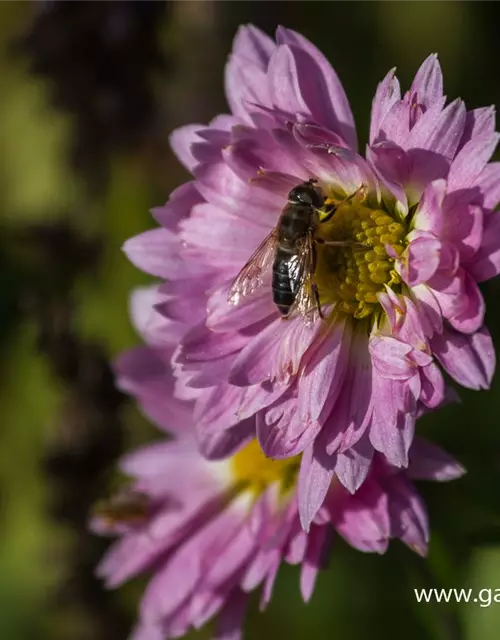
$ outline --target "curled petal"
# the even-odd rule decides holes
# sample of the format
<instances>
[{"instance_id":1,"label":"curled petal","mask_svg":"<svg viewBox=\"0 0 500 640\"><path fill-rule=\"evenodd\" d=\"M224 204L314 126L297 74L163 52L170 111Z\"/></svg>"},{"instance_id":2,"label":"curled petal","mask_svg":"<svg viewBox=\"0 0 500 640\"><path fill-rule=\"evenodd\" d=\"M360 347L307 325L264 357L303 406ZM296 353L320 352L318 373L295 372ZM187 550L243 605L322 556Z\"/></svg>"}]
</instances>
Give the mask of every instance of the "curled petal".
<instances>
[{"instance_id":1,"label":"curled petal","mask_svg":"<svg viewBox=\"0 0 500 640\"><path fill-rule=\"evenodd\" d=\"M383 553L387 547L388 540L391 534L390 527L388 494L375 479L369 478L354 495L347 500L335 523L336 528L343 537L353 546L363 551L372 551Z\"/></svg>"},{"instance_id":2,"label":"curled petal","mask_svg":"<svg viewBox=\"0 0 500 640\"><path fill-rule=\"evenodd\" d=\"M466 335L457 331L450 330L434 335L431 341L432 350L448 373L458 382L465 387L473 389L486 389L490 386L495 367L495 351L490 335L486 328L482 328L471 335Z\"/></svg>"},{"instance_id":3,"label":"curled petal","mask_svg":"<svg viewBox=\"0 0 500 640\"><path fill-rule=\"evenodd\" d=\"M446 180L435 180L428 185L423 194L414 217L414 228L418 230L430 232L438 237L442 231L444 222L443 217L442 207L446 191Z\"/></svg>"},{"instance_id":4,"label":"curled petal","mask_svg":"<svg viewBox=\"0 0 500 640\"><path fill-rule=\"evenodd\" d=\"M411 484L403 476L395 476L391 485L390 518L391 516L391 534L400 538L413 550L422 555L426 555L429 536L429 528L427 511L424 503Z\"/></svg>"},{"instance_id":5,"label":"curled petal","mask_svg":"<svg viewBox=\"0 0 500 640\"><path fill-rule=\"evenodd\" d=\"M451 456L441 448L427 441L420 438L416 438L410 450L410 459L408 469L408 473L409 477L419 480L449 481L460 477L465 474L465 469Z\"/></svg>"},{"instance_id":6,"label":"curled petal","mask_svg":"<svg viewBox=\"0 0 500 640\"><path fill-rule=\"evenodd\" d=\"M407 380L415 374L414 366L408 357L412 350L411 346L393 337L387 336L372 336L369 343L370 353L374 365L380 375L388 379Z\"/></svg>"},{"instance_id":7,"label":"curled petal","mask_svg":"<svg viewBox=\"0 0 500 640\"><path fill-rule=\"evenodd\" d=\"M401 273L402 277L409 286L414 286L429 281L438 269L441 261L441 243L436 237L418 237L411 241L408 247L406 255L406 263L403 262Z\"/></svg>"},{"instance_id":8,"label":"curled petal","mask_svg":"<svg viewBox=\"0 0 500 640\"><path fill-rule=\"evenodd\" d=\"M374 452L373 447L365 433L362 438L343 453L339 453L335 469L335 475L344 487L353 495L364 482L369 472Z\"/></svg>"},{"instance_id":9,"label":"curled petal","mask_svg":"<svg viewBox=\"0 0 500 640\"><path fill-rule=\"evenodd\" d=\"M197 124L192 124L174 130L170 137L170 144L177 157L189 172L198 164L198 161L192 153L192 145L201 141L197 134L198 131L205 128L203 125Z\"/></svg>"}]
</instances>

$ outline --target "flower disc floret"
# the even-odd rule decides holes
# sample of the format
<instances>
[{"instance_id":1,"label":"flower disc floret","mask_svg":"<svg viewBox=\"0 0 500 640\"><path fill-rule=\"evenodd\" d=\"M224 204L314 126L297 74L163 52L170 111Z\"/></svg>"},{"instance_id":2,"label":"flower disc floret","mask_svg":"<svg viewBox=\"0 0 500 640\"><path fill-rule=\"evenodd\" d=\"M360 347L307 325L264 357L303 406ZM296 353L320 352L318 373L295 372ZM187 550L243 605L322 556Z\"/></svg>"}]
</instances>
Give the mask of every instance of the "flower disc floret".
<instances>
[{"instance_id":1,"label":"flower disc floret","mask_svg":"<svg viewBox=\"0 0 500 640\"><path fill-rule=\"evenodd\" d=\"M333 303L337 311L352 315L356 319L362 319L369 316L379 308L378 293L385 291L385 285L392 286L399 284L401 279L395 270L395 257L403 254L405 239L405 225L381 209L371 208L365 204L365 198L361 197L339 206L331 220L320 226L319 238L326 241L347 242L346 246L330 246L326 244L318 244L318 261L316 275L321 303Z\"/></svg>"}]
</instances>

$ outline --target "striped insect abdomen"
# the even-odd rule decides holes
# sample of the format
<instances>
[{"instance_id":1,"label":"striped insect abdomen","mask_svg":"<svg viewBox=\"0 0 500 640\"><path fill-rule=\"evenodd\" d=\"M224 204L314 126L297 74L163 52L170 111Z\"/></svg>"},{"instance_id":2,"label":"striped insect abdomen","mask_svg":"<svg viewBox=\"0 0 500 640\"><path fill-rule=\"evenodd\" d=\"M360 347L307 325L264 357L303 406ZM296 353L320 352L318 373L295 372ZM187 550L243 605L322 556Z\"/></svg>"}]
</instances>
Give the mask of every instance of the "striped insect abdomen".
<instances>
[{"instance_id":1,"label":"striped insect abdomen","mask_svg":"<svg viewBox=\"0 0 500 640\"><path fill-rule=\"evenodd\" d=\"M273 264L272 281L273 300L281 314L287 316L298 294L302 275L298 266L299 260L297 253L298 242L306 236L311 226L311 207L289 204L283 211L278 226L278 246Z\"/></svg>"},{"instance_id":2,"label":"striped insect abdomen","mask_svg":"<svg viewBox=\"0 0 500 640\"><path fill-rule=\"evenodd\" d=\"M296 263L297 257L295 253L283 248L278 247L273 264L272 279L272 283L273 301L282 315L286 316L289 312L296 298L298 287L297 289L298 282L295 274L296 270L292 268Z\"/></svg>"}]
</instances>

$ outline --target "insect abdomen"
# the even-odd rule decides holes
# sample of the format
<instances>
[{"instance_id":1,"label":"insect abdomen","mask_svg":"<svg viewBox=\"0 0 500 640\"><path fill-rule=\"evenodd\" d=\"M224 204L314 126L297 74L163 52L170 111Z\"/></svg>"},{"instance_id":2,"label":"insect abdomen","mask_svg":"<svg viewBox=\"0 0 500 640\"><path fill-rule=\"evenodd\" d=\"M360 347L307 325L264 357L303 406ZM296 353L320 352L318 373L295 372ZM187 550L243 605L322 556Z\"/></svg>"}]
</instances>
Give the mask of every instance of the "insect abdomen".
<instances>
[{"instance_id":1,"label":"insect abdomen","mask_svg":"<svg viewBox=\"0 0 500 640\"><path fill-rule=\"evenodd\" d=\"M273 301L282 315L286 316L289 312L295 300L297 293L296 280L290 274L290 262L296 260L296 256L293 252L285 250L282 248L278 247L273 265L272 278Z\"/></svg>"}]
</instances>

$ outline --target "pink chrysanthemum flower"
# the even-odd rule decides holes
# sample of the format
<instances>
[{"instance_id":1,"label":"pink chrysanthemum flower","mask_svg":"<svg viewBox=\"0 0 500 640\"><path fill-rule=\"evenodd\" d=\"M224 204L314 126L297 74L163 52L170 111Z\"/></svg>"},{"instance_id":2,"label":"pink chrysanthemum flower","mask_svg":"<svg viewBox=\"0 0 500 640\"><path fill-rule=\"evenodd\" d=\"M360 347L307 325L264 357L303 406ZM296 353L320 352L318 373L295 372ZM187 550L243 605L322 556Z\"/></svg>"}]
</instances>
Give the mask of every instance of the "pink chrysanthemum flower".
<instances>
[{"instance_id":1,"label":"pink chrysanthemum flower","mask_svg":"<svg viewBox=\"0 0 500 640\"><path fill-rule=\"evenodd\" d=\"M277 461L266 459L255 438L239 444L228 459L210 462L200 455L194 436L191 401L170 401L170 412L165 412L166 392L174 383L169 358L173 349L164 344L162 348L142 347L123 354L116 363L120 387L133 393L146 413L159 417L162 426L175 427L175 439L153 444L125 457L121 465L124 472L133 478L131 486L98 510L92 526L100 534L121 536L101 562L98 572L112 588L145 571L153 574L140 606L140 621L133 636L137 640L161 640L183 636L193 627L198 628L217 616L217 638L238 638L247 594L256 588L261 588L261 606L265 607L271 598L275 578L281 562L301 565L300 586L303 599L308 601L313 591L317 573L325 561L332 533L336 531L352 546L362 551L385 553L390 538L399 538L419 554L426 554L428 525L425 507L410 479L423 478L443 481L459 477L464 469L440 449L422 441L416 441L411 450L408 470L395 469L377 453L363 486L353 496L334 478L307 534L302 528L298 516L297 486L299 456Z\"/></svg>"},{"instance_id":2,"label":"pink chrysanthemum flower","mask_svg":"<svg viewBox=\"0 0 500 640\"><path fill-rule=\"evenodd\" d=\"M460 384L473 389L488 388L495 366L494 348L484 322L484 303L477 283L496 275L500 268L500 217L493 211L500 198L500 163L488 163L498 141L492 108L468 110L460 99L446 105L440 66L434 54L422 64L409 90L402 96L393 71L380 83L373 102L369 145L365 157L359 156L352 113L337 75L322 54L301 35L279 27L276 43L253 26L240 28L226 70L226 93L232 114L217 117L209 126L193 125L177 130L172 137L173 150L196 179L174 192L168 204L154 213L162 227L130 240L125 248L131 260L148 273L169 279L161 288L160 312L183 325L173 360L180 387L195 401L195 418L201 449L206 456L224 455L223 441L233 441L240 424L251 419L264 454L275 459L302 455L299 489L302 521L307 528L321 503L334 475L353 492L365 479L375 450L396 467L406 467L417 415L442 403L445 393L443 369ZM278 223L292 188L312 178L334 214L317 226L316 237L343 245L317 244L313 274L324 319L306 322L297 309L284 321L273 301L270 270L258 273L248 287L251 295L233 296L231 284L254 251Z\"/></svg>"}]
</instances>

